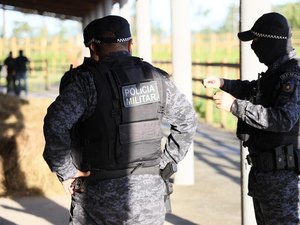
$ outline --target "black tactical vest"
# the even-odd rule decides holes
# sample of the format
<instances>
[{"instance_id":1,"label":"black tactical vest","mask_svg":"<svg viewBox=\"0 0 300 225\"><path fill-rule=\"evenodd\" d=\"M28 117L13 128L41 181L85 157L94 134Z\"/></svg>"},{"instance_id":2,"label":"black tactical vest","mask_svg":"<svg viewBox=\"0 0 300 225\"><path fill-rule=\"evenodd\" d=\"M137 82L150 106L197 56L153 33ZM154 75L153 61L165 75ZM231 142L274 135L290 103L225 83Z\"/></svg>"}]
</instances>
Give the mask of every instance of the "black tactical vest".
<instances>
[{"instance_id":1,"label":"black tactical vest","mask_svg":"<svg viewBox=\"0 0 300 225\"><path fill-rule=\"evenodd\" d=\"M254 128L247 125L247 129L249 129L250 139L243 144L251 149L259 151L268 151L273 149L276 147L288 145L293 143L294 149L300 149L299 138L299 119L290 132L276 132L266 131L259 129ZM292 59L277 69L276 73L267 73L263 74L260 80L260 94L259 102L255 102L255 104L260 104L266 107L273 107L275 103L282 88L281 76L284 74L288 75L291 74L300 80L300 71L297 60Z\"/></svg>"},{"instance_id":2,"label":"black tactical vest","mask_svg":"<svg viewBox=\"0 0 300 225\"><path fill-rule=\"evenodd\" d=\"M161 140L162 136L161 125L161 119L165 103L165 87L161 77L161 71L138 58L125 56L109 61L103 61L93 67L89 66L87 69L92 73L97 91L97 105L95 111L92 116L77 125L78 136L80 139L80 152L81 156L80 169L121 169L135 167L138 165L147 166L157 165L161 154Z\"/></svg>"}]
</instances>

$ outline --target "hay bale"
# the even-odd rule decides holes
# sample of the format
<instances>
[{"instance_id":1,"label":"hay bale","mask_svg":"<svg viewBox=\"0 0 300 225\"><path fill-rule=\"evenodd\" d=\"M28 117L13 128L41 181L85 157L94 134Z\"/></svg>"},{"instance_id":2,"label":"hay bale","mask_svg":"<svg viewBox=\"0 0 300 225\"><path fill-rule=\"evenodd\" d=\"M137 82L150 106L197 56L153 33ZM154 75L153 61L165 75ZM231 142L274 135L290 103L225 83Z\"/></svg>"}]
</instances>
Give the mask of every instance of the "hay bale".
<instances>
[{"instance_id":1,"label":"hay bale","mask_svg":"<svg viewBox=\"0 0 300 225\"><path fill-rule=\"evenodd\" d=\"M45 143L43 133L43 121L46 111L52 100L48 99L33 99L25 100L12 96L0 94L0 195L44 195L48 196L64 193L63 189L54 174L50 172L48 167L42 156Z\"/></svg>"}]
</instances>

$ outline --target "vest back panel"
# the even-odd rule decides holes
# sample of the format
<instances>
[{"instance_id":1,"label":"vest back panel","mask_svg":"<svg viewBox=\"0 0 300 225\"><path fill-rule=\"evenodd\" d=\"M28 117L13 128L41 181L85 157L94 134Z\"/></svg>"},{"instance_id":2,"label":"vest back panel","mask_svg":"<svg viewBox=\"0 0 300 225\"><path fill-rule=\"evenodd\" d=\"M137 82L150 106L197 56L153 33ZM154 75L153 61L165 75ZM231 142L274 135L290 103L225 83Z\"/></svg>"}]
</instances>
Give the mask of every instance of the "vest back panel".
<instances>
[{"instance_id":1,"label":"vest back panel","mask_svg":"<svg viewBox=\"0 0 300 225\"><path fill-rule=\"evenodd\" d=\"M81 139L80 151L82 155L82 161L81 165L87 169L117 169L134 167L139 164L143 164L146 166L156 165L161 154L161 142L162 134L160 125L161 123L161 115L165 102L165 89L161 78L153 67L137 58L133 57L125 57L118 60L99 63L95 69L89 68L93 75L97 92L97 104L96 109L93 115L79 125L79 135Z\"/></svg>"}]
</instances>

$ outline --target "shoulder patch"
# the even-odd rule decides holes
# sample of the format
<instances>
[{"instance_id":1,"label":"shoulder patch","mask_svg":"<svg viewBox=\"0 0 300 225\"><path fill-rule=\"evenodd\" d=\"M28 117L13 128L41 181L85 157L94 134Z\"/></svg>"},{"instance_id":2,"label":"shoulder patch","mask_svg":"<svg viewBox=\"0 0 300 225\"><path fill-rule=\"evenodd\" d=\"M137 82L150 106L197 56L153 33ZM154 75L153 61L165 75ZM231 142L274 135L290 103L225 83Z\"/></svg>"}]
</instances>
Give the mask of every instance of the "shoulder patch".
<instances>
[{"instance_id":1,"label":"shoulder patch","mask_svg":"<svg viewBox=\"0 0 300 225\"><path fill-rule=\"evenodd\" d=\"M285 82L282 86L282 91L285 92L289 93L294 91L295 87L295 82L292 80Z\"/></svg>"}]
</instances>

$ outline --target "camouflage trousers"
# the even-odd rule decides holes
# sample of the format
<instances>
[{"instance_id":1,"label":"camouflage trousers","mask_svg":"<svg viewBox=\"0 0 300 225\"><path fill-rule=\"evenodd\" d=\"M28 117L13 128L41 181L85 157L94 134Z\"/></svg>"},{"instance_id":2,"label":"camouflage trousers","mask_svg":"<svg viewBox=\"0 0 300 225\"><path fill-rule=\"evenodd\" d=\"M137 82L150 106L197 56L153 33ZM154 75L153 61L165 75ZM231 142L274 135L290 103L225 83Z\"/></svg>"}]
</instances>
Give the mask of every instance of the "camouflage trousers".
<instances>
[{"instance_id":1,"label":"camouflage trousers","mask_svg":"<svg viewBox=\"0 0 300 225\"><path fill-rule=\"evenodd\" d=\"M249 175L249 185L248 183L249 194L253 199L256 220L258 225L299 225L299 210L300 206L299 199L299 192L300 188L299 184L299 176L293 171L282 170L274 172L258 172L252 169Z\"/></svg>"},{"instance_id":2,"label":"camouflage trousers","mask_svg":"<svg viewBox=\"0 0 300 225\"><path fill-rule=\"evenodd\" d=\"M163 225L165 218L164 196L165 190L164 182L159 175L150 175L136 175L115 179L98 181L87 178L83 178L84 184L82 193L76 193L72 198L70 213L70 225L153 225Z\"/></svg>"}]
</instances>

